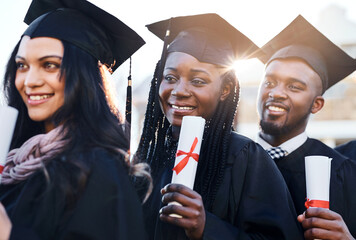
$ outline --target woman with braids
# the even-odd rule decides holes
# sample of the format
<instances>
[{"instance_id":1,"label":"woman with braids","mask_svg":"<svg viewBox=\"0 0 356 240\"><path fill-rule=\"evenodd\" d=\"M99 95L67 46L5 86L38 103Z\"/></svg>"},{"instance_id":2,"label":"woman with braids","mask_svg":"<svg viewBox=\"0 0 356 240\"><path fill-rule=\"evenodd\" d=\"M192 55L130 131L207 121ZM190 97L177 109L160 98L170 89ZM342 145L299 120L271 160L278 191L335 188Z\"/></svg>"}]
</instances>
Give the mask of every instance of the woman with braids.
<instances>
[{"instance_id":1,"label":"woman with braids","mask_svg":"<svg viewBox=\"0 0 356 240\"><path fill-rule=\"evenodd\" d=\"M5 92L9 106L19 109L19 116L0 186L0 239L146 239L141 204L129 175L140 176L149 175L142 165L131 165L125 156L128 144L117 110L112 103L104 73L105 65L111 66L114 70L144 44L142 38L118 19L85 0L33 0L25 19L26 23L30 24L12 53L8 63L5 78Z\"/></svg>"},{"instance_id":2,"label":"woman with braids","mask_svg":"<svg viewBox=\"0 0 356 240\"><path fill-rule=\"evenodd\" d=\"M247 58L258 48L249 39L216 14L204 14L191 16L178 17L148 25L148 29L166 42L161 60L157 65L151 85L143 131L136 157L144 160L151 165L154 189L144 207L146 229L150 239L254 239L302 239L301 229L297 222L296 214L289 193L281 175L273 162L262 148L249 139L233 132L232 125L239 97L239 85L234 72L230 67L233 60ZM182 117L188 115L201 116L207 120L203 138L195 181L194 190L179 184L170 184ZM177 202L182 205L166 205L170 202ZM170 214L176 214L182 217L178 218ZM166 29L168 34L164 36Z\"/></svg>"}]
</instances>

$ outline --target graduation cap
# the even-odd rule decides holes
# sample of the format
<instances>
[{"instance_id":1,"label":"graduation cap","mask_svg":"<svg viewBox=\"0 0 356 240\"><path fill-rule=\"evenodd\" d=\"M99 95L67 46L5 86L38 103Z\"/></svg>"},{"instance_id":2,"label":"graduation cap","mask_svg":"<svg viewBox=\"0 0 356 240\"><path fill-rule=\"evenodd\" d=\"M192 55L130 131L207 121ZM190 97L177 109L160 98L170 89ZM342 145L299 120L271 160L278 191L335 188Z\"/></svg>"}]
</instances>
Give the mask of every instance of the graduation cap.
<instances>
[{"instance_id":1,"label":"graduation cap","mask_svg":"<svg viewBox=\"0 0 356 240\"><path fill-rule=\"evenodd\" d=\"M235 60L249 58L258 48L251 40L217 14L209 13L210 14L205 14L177 17L157 22L146 26L150 31L165 42L161 60L164 64L166 54L172 52L183 52L193 56L201 62L209 63L221 66L231 66Z\"/></svg>"},{"instance_id":2,"label":"graduation cap","mask_svg":"<svg viewBox=\"0 0 356 240\"><path fill-rule=\"evenodd\" d=\"M356 70L356 60L351 57L327 38L313 26L304 18L299 14L290 24L271 40L262 47L255 55L264 63L268 64L272 61L276 59L298 58L304 60L320 77L322 81L323 93L329 88Z\"/></svg>"},{"instance_id":3,"label":"graduation cap","mask_svg":"<svg viewBox=\"0 0 356 240\"><path fill-rule=\"evenodd\" d=\"M134 31L118 19L112 15L85 0L33 0L26 15L24 20L29 26L23 35L27 35L32 38L37 37L52 37L69 42L86 51L97 59L102 63L110 67L113 71L141 47L145 44L144 40Z\"/></svg>"}]
</instances>

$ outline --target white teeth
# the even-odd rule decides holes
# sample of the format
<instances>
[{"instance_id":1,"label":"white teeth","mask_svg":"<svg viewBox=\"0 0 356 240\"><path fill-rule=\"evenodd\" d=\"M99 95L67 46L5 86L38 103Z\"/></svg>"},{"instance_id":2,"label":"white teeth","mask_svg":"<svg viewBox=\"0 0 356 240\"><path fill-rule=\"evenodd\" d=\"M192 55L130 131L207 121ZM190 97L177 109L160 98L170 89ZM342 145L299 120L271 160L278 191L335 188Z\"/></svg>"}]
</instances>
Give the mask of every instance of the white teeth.
<instances>
[{"instance_id":1,"label":"white teeth","mask_svg":"<svg viewBox=\"0 0 356 240\"><path fill-rule=\"evenodd\" d=\"M35 95L37 96L30 95L29 98L31 100L37 101L40 100L45 99L51 97L51 95Z\"/></svg>"},{"instance_id":2,"label":"white teeth","mask_svg":"<svg viewBox=\"0 0 356 240\"><path fill-rule=\"evenodd\" d=\"M281 112L287 111L284 109L279 107L273 106L269 106L268 109L272 111L276 111Z\"/></svg>"},{"instance_id":3,"label":"white teeth","mask_svg":"<svg viewBox=\"0 0 356 240\"><path fill-rule=\"evenodd\" d=\"M172 108L182 110L192 110L195 108L191 107L181 107L174 105L172 105Z\"/></svg>"}]
</instances>

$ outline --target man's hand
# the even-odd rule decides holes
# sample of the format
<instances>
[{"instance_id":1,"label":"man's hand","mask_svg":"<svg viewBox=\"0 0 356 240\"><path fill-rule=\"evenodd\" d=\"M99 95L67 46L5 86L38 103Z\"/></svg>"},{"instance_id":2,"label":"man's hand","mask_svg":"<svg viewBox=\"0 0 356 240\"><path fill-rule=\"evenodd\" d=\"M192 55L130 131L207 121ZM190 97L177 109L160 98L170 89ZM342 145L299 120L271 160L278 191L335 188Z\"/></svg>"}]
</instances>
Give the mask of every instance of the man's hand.
<instances>
[{"instance_id":1,"label":"man's hand","mask_svg":"<svg viewBox=\"0 0 356 240\"><path fill-rule=\"evenodd\" d=\"M320 208L309 208L302 214L298 216L298 220L302 225L304 229L304 235L305 239L334 239L353 240L354 238L350 233L344 221L341 216L337 213L328 209Z\"/></svg>"}]
</instances>

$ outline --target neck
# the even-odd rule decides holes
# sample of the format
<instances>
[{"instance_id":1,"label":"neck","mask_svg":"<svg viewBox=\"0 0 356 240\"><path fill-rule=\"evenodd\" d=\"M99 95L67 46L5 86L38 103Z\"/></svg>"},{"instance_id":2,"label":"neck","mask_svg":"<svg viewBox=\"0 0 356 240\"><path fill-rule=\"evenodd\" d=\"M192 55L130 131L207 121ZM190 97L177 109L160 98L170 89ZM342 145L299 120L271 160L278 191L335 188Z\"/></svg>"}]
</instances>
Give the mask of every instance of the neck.
<instances>
[{"instance_id":1,"label":"neck","mask_svg":"<svg viewBox=\"0 0 356 240\"><path fill-rule=\"evenodd\" d=\"M45 129L45 133L47 133L54 129L55 128L52 122L50 121L45 121L44 125Z\"/></svg>"},{"instance_id":2,"label":"neck","mask_svg":"<svg viewBox=\"0 0 356 240\"><path fill-rule=\"evenodd\" d=\"M295 137L304 132L304 129L303 131L299 131L293 134L289 134L273 135L265 133L263 131L259 133L260 137L272 146L275 147L279 146L285 142Z\"/></svg>"}]
</instances>

